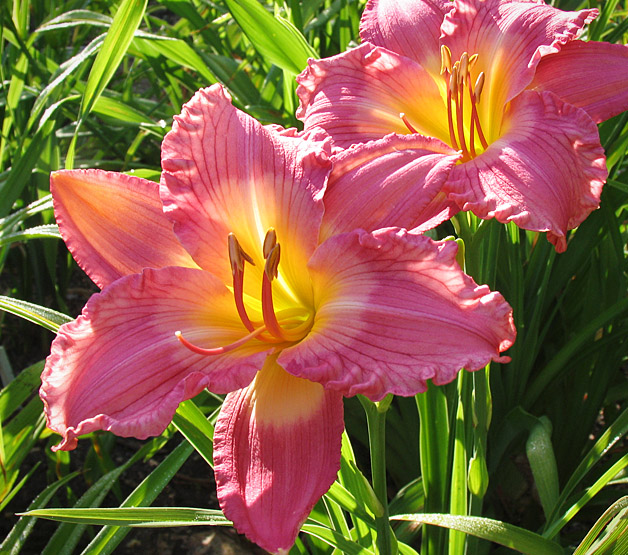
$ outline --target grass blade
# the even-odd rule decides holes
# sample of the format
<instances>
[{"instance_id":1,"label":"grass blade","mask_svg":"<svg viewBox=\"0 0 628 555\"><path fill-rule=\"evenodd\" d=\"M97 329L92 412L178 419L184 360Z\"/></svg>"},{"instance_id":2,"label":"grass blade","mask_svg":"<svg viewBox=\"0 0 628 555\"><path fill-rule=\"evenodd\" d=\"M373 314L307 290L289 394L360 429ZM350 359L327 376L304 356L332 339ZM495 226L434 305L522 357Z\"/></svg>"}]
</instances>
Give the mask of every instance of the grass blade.
<instances>
[{"instance_id":1,"label":"grass blade","mask_svg":"<svg viewBox=\"0 0 628 555\"><path fill-rule=\"evenodd\" d=\"M485 540L491 541L518 551L527 555L563 555L563 550L559 545L539 535L522 528L496 520L486 518L470 516L461 516L442 514L429 514L416 514L396 515L390 519L395 520L410 521L419 524L429 524L456 530L464 532Z\"/></svg>"}]
</instances>

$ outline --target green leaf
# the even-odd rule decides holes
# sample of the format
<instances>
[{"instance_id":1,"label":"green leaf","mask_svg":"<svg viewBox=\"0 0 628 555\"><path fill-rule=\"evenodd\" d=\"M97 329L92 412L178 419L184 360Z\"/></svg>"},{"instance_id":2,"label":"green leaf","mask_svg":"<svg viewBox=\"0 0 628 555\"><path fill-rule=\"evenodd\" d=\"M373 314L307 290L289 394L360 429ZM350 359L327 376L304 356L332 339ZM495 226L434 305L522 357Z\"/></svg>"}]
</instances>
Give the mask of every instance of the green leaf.
<instances>
[{"instance_id":1,"label":"green leaf","mask_svg":"<svg viewBox=\"0 0 628 555\"><path fill-rule=\"evenodd\" d=\"M81 119L90 112L95 102L107 85L117 69L129 46L145 12L147 0L123 0L118 8L102 46L94 62L88 78L79 116Z\"/></svg>"},{"instance_id":2,"label":"green leaf","mask_svg":"<svg viewBox=\"0 0 628 555\"><path fill-rule=\"evenodd\" d=\"M532 406L542 392L562 373L569 370L568 362L594 335L599 329L604 327L615 319L624 318L628 310L628 298L623 298L615 303L591 320L579 330L574 333L572 338L566 343L562 347L545 367L534 382L528 387L523 403L524 408Z\"/></svg>"},{"instance_id":3,"label":"green leaf","mask_svg":"<svg viewBox=\"0 0 628 555\"><path fill-rule=\"evenodd\" d=\"M496 520L481 517L440 514L426 514L409 514L392 516L391 520L411 521L420 524L429 524L460 531L516 550L527 555L563 555L563 550L559 545L539 535L522 528Z\"/></svg>"},{"instance_id":4,"label":"green leaf","mask_svg":"<svg viewBox=\"0 0 628 555\"><path fill-rule=\"evenodd\" d=\"M290 23L280 16L273 16L256 0L225 0L226 5L231 13L251 42L260 53L269 62L295 75L301 72L306 66L308 57L317 57L317 53L307 42L301 33Z\"/></svg>"},{"instance_id":5,"label":"green leaf","mask_svg":"<svg viewBox=\"0 0 628 555\"><path fill-rule=\"evenodd\" d=\"M137 507L135 508L104 508L38 509L27 512L23 516L31 516L64 522L98 525L105 525L139 527L203 526L228 526L232 525L219 510L178 507Z\"/></svg>"},{"instance_id":6,"label":"green leaf","mask_svg":"<svg viewBox=\"0 0 628 555\"><path fill-rule=\"evenodd\" d=\"M371 486L357 466L351 443L346 430L342 433L341 460L338 478L340 484L354 496L362 512L381 512L381 506ZM357 512L350 514L358 538L366 545L371 545L373 542L371 535L374 531L368 521L364 521L359 517Z\"/></svg>"},{"instance_id":7,"label":"green leaf","mask_svg":"<svg viewBox=\"0 0 628 555\"><path fill-rule=\"evenodd\" d=\"M374 518L364 510L364 505L358 502L351 492L344 488L340 483L335 481L324 496L336 503L346 511L366 522L374 526Z\"/></svg>"},{"instance_id":8,"label":"green leaf","mask_svg":"<svg viewBox=\"0 0 628 555\"><path fill-rule=\"evenodd\" d=\"M122 508L149 506L165 487L195 449L185 440L171 452L164 460L127 498L122 504ZM113 552L127 534L130 528L111 525L106 525L93 539L83 552L84 555L107 555Z\"/></svg>"},{"instance_id":9,"label":"green leaf","mask_svg":"<svg viewBox=\"0 0 628 555\"><path fill-rule=\"evenodd\" d=\"M551 439L552 425L546 417L542 417L530 432L526 445L526 452L544 513L547 520L557 502L559 495L558 473L554 451Z\"/></svg>"},{"instance_id":10,"label":"green leaf","mask_svg":"<svg viewBox=\"0 0 628 555\"><path fill-rule=\"evenodd\" d=\"M74 508L98 507L108 493L118 482L120 475L133 464L151 453L153 447L152 443L148 442L123 464L101 476L75 504ZM85 524L62 523L57 529L47 544L41 555L72 555L87 525Z\"/></svg>"},{"instance_id":11,"label":"green leaf","mask_svg":"<svg viewBox=\"0 0 628 555\"><path fill-rule=\"evenodd\" d=\"M65 12L43 24L39 26L36 32L40 33L62 28L72 27L78 25L93 25L106 27L112 24L112 18L106 15L88 10L75 9Z\"/></svg>"},{"instance_id":12,"label":"green leaf","mask_svg":"<svg viewBox=\"0 0 628 555\"><path fill-rule=\"evenodd\" d=\"M24 543L30 534L36 522L36 519L28 516L22 516L15 525L0 546L0 553L8 555L17 555L20 551ZM78 470L66 476L62 479L46 487L35 499L28 508L29 511L39 509L46 506L57 490L79 474Z\"/></svg>"},{"instance_id":13,"label":"green leaf","mask_svg":"<svg viewBox=\"0 0 628 555\"><path fill-rule=\"evenodd\" d=\"M135 37L134 44L138 49L149 54L163 56L179 65L193 70L197 72L207 81L207 85L217 82L216 76L210 70L207 65L196 51L192 47L182 40L162 37L158 40Z\"/></svg>"},{"instance_id":14,"label":"green leaf","mask_svg":"<svg viewBox=\"0 0 628 555\"><path fill-rule=\"evenodd\" d=\"M79 66L96 53L101 46L105 38L105 33L95 38L76 55L64 62L50 79L45 88L39 94L33 106L28 126L33 125L34 120L39 114L49 97L67 81L68 77L76 73Z\"/></svg>"},{"instance_id":15,"label":"green leaf","mask_svg":"<svg viewBox=\"0 0 628 555\"><path fill-rule=\"evenodd\" d=\"M585 505L620 472L628 466L628 454L626 454L614 464L589 488L585 492L570 508L543 533L543 536L547 538L553 538L580 510Z\"/></svg>"},{"instance_id":16,"label":"green leaf","mask_svg":"<svg viewBox=\"0 0 628 555\"><path fill-rule=\"evenodd\" d=\"M6 215L10 211L13 204L20 196L26 185L30 182L32 172L36 165L55 127L55 120L49 119L39 128L29 143L22 155L18 157L11 169L5 181L0 182L0 216Z\"/></svg>"},{"instance_id":17,"label":"green leaf","mask_svg":"<svg viewBox=\"0 0 628 555\"><path fill-rule=\"evenodd\" d=\"M102 94L95 102L92 111L97 114L105 118L115 119L117 124L136 126L143 124L154 124L154 121L148 116L139 110L129 105L114 98Z\"/></svg>"},{"instance_id":18,"label":"green leaf","mask_svg":"<svg viewBox=\"0 0 628 555\"><path fill-rule=\"evenodd\" d=\"M607 509L590 530L574 552L573 555L593 555L596 553L600 554L602 547L599 542L595 541L604 529L608 525L605 535L609 536L619 528L620 522L612 522L610 525L608 521L615 521L623 519L622 527L625 533L628 520L626 517L626 511L628 511L628 496L624 496Z\"/></svg>"},{"instance_id":19,"label":"green leaf","mask_svg":"<svg viewBox=\"0 0 628 555\"><path fill-rule=\"evenodd\" d=\"M95 103L102 93L115 73L129 46L146 10L147 0L123 0L117 10L103 43L91 69L88 77L79 112L74 134L66 155L66 167L71 168L74 164L74 153L79 129L83 120L91 111Z\"/></svg>"},{"instance_id":20,"label":"green leaf","mask_svg":"<svg viewBox=\"0 0 628 555\"><path fill-rule=\"evenodd\" d=\"M0 218L0 230L12 228L20 224L28 218L43 211L53 209L52 195L47 195L33 202L27 206L10 214L4 218Z\"/></svg>"},{"instance_id":21,"label":"green leaf","mask_svg":"<svg viewBox=\"0 0 628 555\"><path fill-rule=\"evenodd\" d=\"M340 550L343 554L352 555L373 555L373 551L367 549L357 543L343 537L342 535L331 529L320 525L307 522L307 523L302 526L301 531L318 538L330 545Z\"/></svg>"},{"instance_id":22,"label":"green leaf","mask_svg":"<svg viewBox=\"0 0 628 555\"><path fill-rule=\"evenodd\" d=\"M62 239L56 224L49 224L45 225L42 225L16 232L4 234L0 234L0 247L17 242L23 242L32 239L49 238Z\"/></svg>"},{"instance_id":23,"label":"green leaf","mask_svg":"<svg viewBox=\"0 0 628 555\"><path fill-rule=\"evenodd\" d=\"M40 376L44 366L44 361L40 361L30 366L18 373L16 377L4 388L0 392L0 422L5 422L36 390L40 384Z\"/></svg>"},{"instance_id":24,"label":"green leaf","mask_svg":"<svg viewBox=\"0 0 628 555\"><path fill-rule=\"evenodd\" d=\"M628 433L628 407L620 415L608 428L600 437L582 460L571 476L561 493L551 517L547 521L547 529L558 517L558 513L565 503L568 498L592 468L603 459L610 449Z\"/></svg>"},{"instance_id":25,"label":"green leaf","mask_svg":"<svg viewBox=\"0 0 628 555\"><path fill-rule=\"evenodd\" d=\"M420 460L422 481L425 492L425 509L430 511L443 512L449 509L446 502L448 483L449 421L447 401L444 389L430 383L426 392L415 395L420 421ZM437 529L428 529L423 531L423 551L430 555L436 555L444 552L445 536Z\"/></svg>"},{"instance_id":26,"label":"green leaf","mask_svg":"<svg viewBox=\"0 0 628 555\"><path fill-rule=\"evenodd\" d=\"M193 400L187 400L180 404L173 418L173 423L205 460L209 466L213 467L213 439L214 427L196 405Z\"/></svg>"},{"instance_id":27,"label":"green leaf","mask_svg":"<svg viewBox=\"0 0 628 555\"><path fill-rule=\"evenodd\" d=\"M24 301L3 296L0 296L0 310L4 310L39 325L56 333L60 326L68 322L72 321L72 318L66 315L45 307Z\"/></svg>"}]
</instances>

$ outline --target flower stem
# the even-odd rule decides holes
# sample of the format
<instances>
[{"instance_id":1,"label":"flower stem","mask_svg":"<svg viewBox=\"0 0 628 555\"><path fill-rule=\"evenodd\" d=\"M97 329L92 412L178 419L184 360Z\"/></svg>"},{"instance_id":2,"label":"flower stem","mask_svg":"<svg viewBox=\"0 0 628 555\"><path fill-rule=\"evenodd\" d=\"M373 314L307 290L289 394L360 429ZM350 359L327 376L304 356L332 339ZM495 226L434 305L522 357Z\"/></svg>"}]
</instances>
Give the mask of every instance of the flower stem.
<instances>
[{"instance_id":1,"label":"flower stem","mask_svg":"<svg viewBox=\"0 0 628 555\"><path fill-rule=\"evenodd\" d=\"M446 513L449 509L447 498L450 472L449 465L449 414L446 394L443 386L435 386L430 383L426 392L415 395L420 421L420 433L419 442L421 473L425 497L424 512L431 513ZM446 552L445 545L446 534L444 530L434 526L423 526L422 531L422 540L421 551L422 555L440 555Z\"/></svg>"},{"instance_id":2,"label":"flower stem","mask_svg":"<svg viewBox=\"0 0 628 555\"><path fill-rule=\"evenodd\" d=\"M384 400L374 403L364 397L359 396L367 417L371 465L372 483L374 492L382 507L381 514L375 515L377 535L376 543L378 555L396 555L398 552L396 539L391 529L389 520L387 486L386 474L385 439L386 413L394 396L388 395Z\"/></svg>"}]
</instances>

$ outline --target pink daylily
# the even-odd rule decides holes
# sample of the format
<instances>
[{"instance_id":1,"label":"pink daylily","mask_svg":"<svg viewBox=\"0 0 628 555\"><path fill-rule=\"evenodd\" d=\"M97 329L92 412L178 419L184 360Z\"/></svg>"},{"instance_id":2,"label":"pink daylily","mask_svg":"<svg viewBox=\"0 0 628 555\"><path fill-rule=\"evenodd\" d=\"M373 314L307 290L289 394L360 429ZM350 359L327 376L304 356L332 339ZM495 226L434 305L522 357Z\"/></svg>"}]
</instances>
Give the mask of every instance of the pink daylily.
<instances>
[{"instance_id":1,"label":"pink daylily","mask_svg":"<svg viewBox=\"0 0 628 555\"><path fill-rule=\"evenodd\" d=\"M161 433L170 422L179 403L204 389L227 394L214 433L214 458L218 497L223 511L239 531L270 552L289 550L303 521L334 480L339 467L343 414L342 397L360 393L376 401L388 394L411 395L425 390L428 378L438 385L453 380L460 368L475 370L492 361L508 361L499 354L511 345L515 336L511 309L500 294L475 284L455 263L456 243L440 242L397 228L347 230L339 217L327 222L323 200L330 167L328 142L307 140L293 132L264 126L234 108L219 85L199 91L183 109L163 143L161 184L100 170L59 171L50 178L57 220L67 245L83 269L104 289L89 300L80 317L60 328L43 372L41 393L50 427L64 437L57 449L74 449L79 435L101 429L121 435L142 438ZM449 152L434 154L445 172L453 162Z\"/></svg>"},{"instance_id":2,"label":"pink daylily","mask_svg":"<svg viewBox=\"0 0 628 555\"><path fill-rule=\"evenodd\" d=\"M306 130L321 128L330 134L337 146L344 148L394 134L422 134L440 139L462 155L443 188L450 201L482 218L496 217L501 222L513 221L522 228L545 232L560 253L566 249L566 231L577 227L599 204L601 190L608 174L596 124L628 108L628 46L578 41L584 25L597 16L597 9L566 13L538 1L476 0L369 0L360 23L361 46L331 58L309 62L309 67L298 77L301 104L297 115L304 121Z\"/></svg>"}]
</instances>

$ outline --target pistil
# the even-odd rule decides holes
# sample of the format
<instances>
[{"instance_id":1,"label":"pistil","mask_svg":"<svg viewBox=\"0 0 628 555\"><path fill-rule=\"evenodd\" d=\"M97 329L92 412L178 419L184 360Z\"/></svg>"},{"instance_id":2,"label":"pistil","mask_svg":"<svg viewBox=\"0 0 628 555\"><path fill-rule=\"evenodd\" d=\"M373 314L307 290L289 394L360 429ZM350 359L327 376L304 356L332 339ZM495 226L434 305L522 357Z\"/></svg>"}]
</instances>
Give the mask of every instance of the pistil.
<instances>
[{"instance_id":1,"label":"pistil","mask_svg":"<svg viewBox=\"0 0 628 555\"><path fill-rule=\"evenodd\" d=\"M266 330L266 326L262 326L251 333L236 341L228 345L214 348L202 348L193 344L184 338L181 331L176 331L175 335L180 342L187 348L194 353L208 356L219 355L232 351L240 347L252 339L258 336Z\"/></svg>"},{"instance_id":2,"label":"pistil","mask_svg":"<svg viewBox=\"0 0 628 555\"><path fill-rule=\"evenodd\" d=\"M414 134L418 133L418 132L412 125L409 121L406 115L403 112L399 114L399 116L406 126L410 132Z\"/></svg>"}]
</instances>

